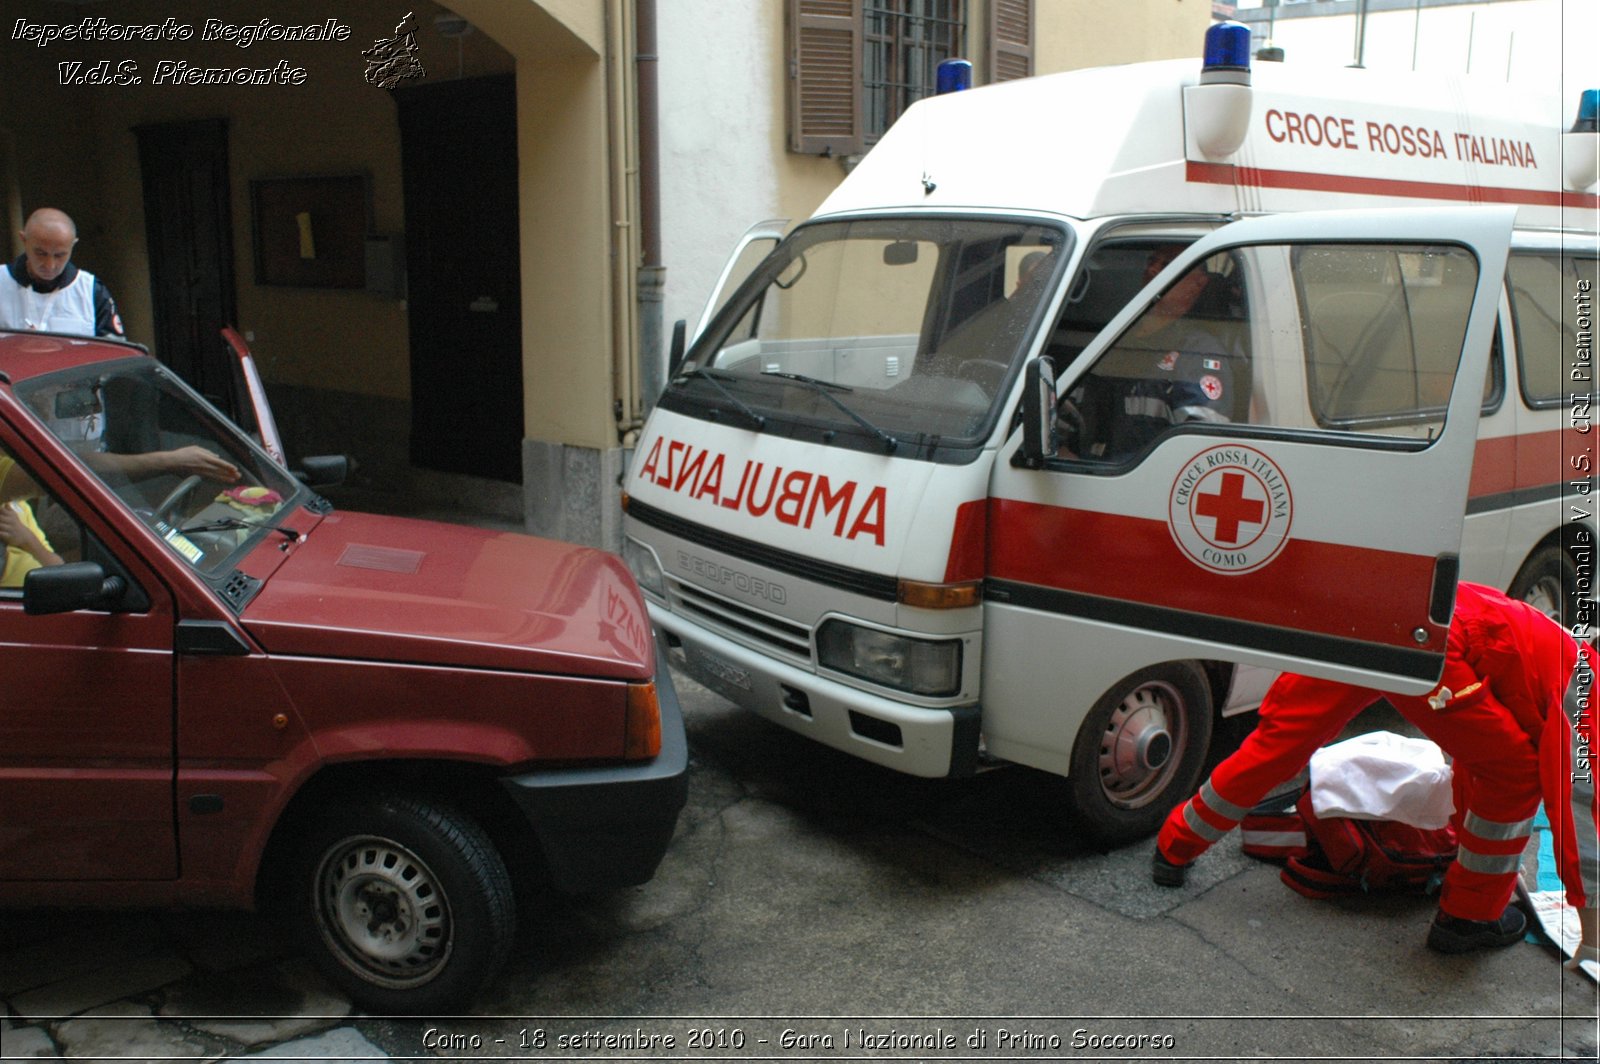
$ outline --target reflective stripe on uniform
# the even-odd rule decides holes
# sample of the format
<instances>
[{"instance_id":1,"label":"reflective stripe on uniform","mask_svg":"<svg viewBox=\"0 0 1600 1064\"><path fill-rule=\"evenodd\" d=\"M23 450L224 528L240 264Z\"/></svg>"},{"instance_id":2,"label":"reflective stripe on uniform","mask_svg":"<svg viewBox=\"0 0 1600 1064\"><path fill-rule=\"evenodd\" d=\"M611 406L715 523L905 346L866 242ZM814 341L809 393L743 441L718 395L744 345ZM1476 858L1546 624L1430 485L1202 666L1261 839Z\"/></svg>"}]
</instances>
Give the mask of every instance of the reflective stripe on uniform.
<instances>
[{"instance_id":1,"label":"reflective stripe on uniform","mask_svg":"<svg viewBox=\"0 0 1600 1064\"><path fill-rule=\"evenodd\" d=\"M1504 875L1516 872L1520 866L1521 854L1481 854L1462 846L1458 850L1456 862L1465 870L1485 875Z\"/></svg>"},{"instance_id":2,"label":"reflective stripe on uniform","mask_svg":"<svg viewBox=\"0 0 1600 1064\"><path fill-rule=\"evenodd\" d=\"M1168 403L1158 397L1129 395L1124 397L1123 405L1124 413L1129 416L1141 416L1171 420L1172 408Z\"/></svg>"},{"instance_id":3,"label":"reflective stripe on uniform","mask_svg":"<svg viewBox=\"0 0 1600 1064\"><path fill-rule=\"evenodd\" d=\"M1578 856L1579 872L1588 907L1594 907L1600 897L1600 852L1597 848L1597 830L1594 815L1595 790L1590 749L1588 743L1593 737L1579 735L1578 725L1584 720L1584 709L1589 706L1594 676L1584 654L1580 652L1562 705L1569 724L1568 768L1571 772L1570 805ZM1577 768L1582 764L1587 769L1580 775Z\"/></svg>"},{"instance_id":4,"label":"reflective stripe on uniform","mask_svg":"<svg viewBox=\"0 0 1600 1064\"><path fill-rule=\"evenodd\" d=\"M1306 847L1307 837L1303 831L1259 831L1247 830L1242 833L1242 842L1247 845L1253 845L1262 847L1285 848Z\"/></svg>"},{"instance_id":5,"label":"reflective stripe on uniform","mask_svg":"<svg viewBox=\"0 0 1600 1064\"><path fill-rule=\"evenodd\" d=\"M1184 805L1184 820L1189 829L1201 838L1209 842L1215 842L1222 838L1230 829L1217 827L1205 821L1195 810L1194 802L1190 801Z\"/></svg>"},{"instance_id":6,"label":"reflective stripe on uniform","mask_svg":"<svg viewBox=\"0 0 1600 1064\"><path fill-rule=\"evenodd\" d=\"M1534 820L1530 818L1515 822L1494 821L1483 817L1469 810L1464 819L1463 828L1479 839L1494 841L1507 841L1527 838L1531 832Z\"/></svg>"},{"instance_id":7,"label":"reflective stripe on uniform","mask_svg":"<svg viewBox=\"0 0 1600 1064\"><path fill-rule=\"evenodd\" d=\"M1208 778L1199 789L1198 796L1208 808L1225 818L1235 821L1240 821L1247 815L1248 809L1239 806L1224 799L1217 792Z\"/></svg>"}]
</instances>

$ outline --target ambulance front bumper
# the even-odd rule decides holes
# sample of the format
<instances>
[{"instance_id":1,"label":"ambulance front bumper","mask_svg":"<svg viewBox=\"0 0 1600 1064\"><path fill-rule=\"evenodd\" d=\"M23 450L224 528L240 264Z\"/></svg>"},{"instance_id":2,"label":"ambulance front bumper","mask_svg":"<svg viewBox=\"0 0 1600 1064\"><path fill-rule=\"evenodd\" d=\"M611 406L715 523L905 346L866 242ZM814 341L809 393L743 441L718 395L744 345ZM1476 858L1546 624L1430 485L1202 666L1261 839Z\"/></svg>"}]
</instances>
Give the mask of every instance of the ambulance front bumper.
<instances>
[{"instance_id":1,"label":"ambulance front bumper","mask_svg":"<svg viewBox=\"0 0 1600 1064\"><path fill-rule=\"evenodd\" d=\"M977 705L933 708L912 706L819 676L744 647L652 602L648 609L660 643L667 648L670 663L707 688L766 719L830 747L910 775L932 778L972 775L977 769L981 711Z\"/></svg>"}]
</instances>

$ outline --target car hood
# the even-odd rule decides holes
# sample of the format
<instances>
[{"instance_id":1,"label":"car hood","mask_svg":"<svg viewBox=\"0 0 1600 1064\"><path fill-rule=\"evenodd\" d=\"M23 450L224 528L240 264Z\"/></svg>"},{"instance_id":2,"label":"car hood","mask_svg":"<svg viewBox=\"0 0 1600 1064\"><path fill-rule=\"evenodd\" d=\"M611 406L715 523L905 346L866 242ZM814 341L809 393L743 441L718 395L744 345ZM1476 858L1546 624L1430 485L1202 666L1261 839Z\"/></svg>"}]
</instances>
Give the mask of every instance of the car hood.
<instances>
[{"instance_id":1,"label":"car hood","mask_svg":"<svg viewBox=\"0 0 1600 1064\"><path fill-rule=\"evenodd\" d=\"M642 596L620 558L606 552L524 535L427 521L341 512L327 516L300 542L285 545L287 556L240 614L245 628L272 654L541 672L642 680L653 674L653 646Z\"/></svg>"}]
</instances>

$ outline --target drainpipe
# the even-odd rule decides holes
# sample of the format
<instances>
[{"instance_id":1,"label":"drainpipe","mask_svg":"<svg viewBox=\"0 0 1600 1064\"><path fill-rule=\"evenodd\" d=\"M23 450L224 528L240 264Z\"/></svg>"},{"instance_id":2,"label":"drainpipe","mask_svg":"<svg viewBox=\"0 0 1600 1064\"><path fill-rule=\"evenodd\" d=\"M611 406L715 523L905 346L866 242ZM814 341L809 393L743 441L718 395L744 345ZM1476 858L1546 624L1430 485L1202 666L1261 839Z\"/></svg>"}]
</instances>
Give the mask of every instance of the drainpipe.
<instances>
[{"instance_id":1,"label":"drainpipe","mask_svg":"<svg viewBox=\"0 0 1600 1064\"><path fill-rule=\"evenodd\" d=\"M666 270L661 261L657 25L657 0L636 0L636 61L639 213L641 256L637 285L639 336L639 392L641 416L653 408L664 383L663 328L663 299Z\"/></svg>"}]
</instances>

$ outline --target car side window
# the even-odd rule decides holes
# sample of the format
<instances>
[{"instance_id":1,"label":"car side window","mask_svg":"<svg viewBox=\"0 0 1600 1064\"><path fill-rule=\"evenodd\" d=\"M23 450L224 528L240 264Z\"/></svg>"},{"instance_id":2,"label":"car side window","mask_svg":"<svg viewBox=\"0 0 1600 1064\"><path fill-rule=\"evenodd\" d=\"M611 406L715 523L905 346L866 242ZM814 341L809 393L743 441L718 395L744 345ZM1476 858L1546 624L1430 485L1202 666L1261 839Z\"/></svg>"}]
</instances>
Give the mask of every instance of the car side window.
<instances>
[{"instance_id":1,"label":"car side window","mask_svg":"<svg viewBox=\"0 0 1600 1064\"><path fill-rule=\"evenodd\" d=\"M26 575L36 569L77 560L82 556L83 532L81 524L48 492L41 487L30 471L5 452L0 450L0 541L4 547L4 564L0 568L0 599L20 599Z\"/></svg>"},{"instance_id":2,"label":"car side window","mask_svg":"<svg viewBox=\"0 0 1600 1064\"><path fill-rule=\"evenodd\" d=\"M1240 263L1233 253L1219 253L1197 264L1168 286L1139 319L1066 392L1060 404L1060 429L1070 456L1094 460L1122 460L1140 452L1173 426L1196 422L1224 423L1251 421L1252 382L1249 320ZM1099 254L1121 258L1121 288L1136 290L1160 274L1182 250L1180 243L1116 247ZM1115 276L1109 260L1100 271L1090 265L1081 304L1097 283L1105 289Z\"/></svg>"},{"instance_id":3,"label":"car side window","mask_svg":"<svg viewBox=\"0 0 1600 1064\"><path fill-rule=\"evenodd\" d=\"M1062 388L1057 427L1064 457L1122 466L1135 461L1166 435L1228 424L1427 441L1439 435L1455 378L1479 269L1471 252L1457 246L1331 244L1255 245L1228 249L1199 262L1172 281L1085 371ZM1158 248L1149 251L1146 279L1157 276L1179 250Z\"/></svg>"}]
</instances>

